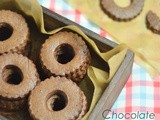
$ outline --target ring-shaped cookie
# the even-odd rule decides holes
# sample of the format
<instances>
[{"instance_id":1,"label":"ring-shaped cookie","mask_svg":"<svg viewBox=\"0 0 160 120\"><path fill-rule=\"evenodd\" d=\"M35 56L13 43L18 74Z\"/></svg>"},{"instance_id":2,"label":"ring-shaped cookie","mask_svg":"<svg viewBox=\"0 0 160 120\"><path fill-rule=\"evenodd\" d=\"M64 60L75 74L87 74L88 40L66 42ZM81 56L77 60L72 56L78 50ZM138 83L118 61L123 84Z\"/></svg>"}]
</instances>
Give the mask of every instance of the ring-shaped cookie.
<instances>
[{"instance_id":1,"label":"ring-shaped cookie","mask_svg":"<svg viewBox=\"0 0 160 120\"><path fill-rule=\"evenodd\" d=\"M108 13L108 15L112 17L116 20L125 21L135 18L138 14L139 15L143 8L144 4L144 0L131 0L131 2L129 6L125 7L121 7L117 5L114 1L115 0L102 0L101 3L106 13Z\"/></svg>"},{"instance_id":2,"label":"ring-shaped cookie","mask_svg":"<svg viewBox=\"0 0 160 120\"><path fill-rule=\"evenodd\" d=\"M16 52L16 53L20 52L23 53L25 48L29 41L29 29L25 20L21 15L15 12L13 12L9 10L1 10L0 13L0 54L7 53L12 53Z\"/></svg>"},{"instance_id":3,"label":"ring-shaped cookie","mask_svg":"<svg viewBox=\"0 0 160 120\"><path fill-rule=\"evenodd\" d=\"M83 101L85 100L82 92L78 86L75 83L68 79L64 77L52 77L48 79L47 79L39 84L31 93L29 100L29 110L32 117L36 120L49 120L53 119L60 120L76 120L82 112L83 109L84 111L84 106L83 106L85 102Z\"/></svg>"},{"instance_id":4,"label":"ring-shaped cookie","mask_svg":"<svg viewBox=\"0 0 160 120\"><path fill-rule=\"evenodd\" d=\"M90 63L90 54L86 44L85 43L82 39L81 37L74 33L70 32L59 32L49 37L43 45L42 45L40 57L43 67L47 74L53 75L56 76L63 76L73 80L73 81L78 82L83 78Z\"/></svg>"},{"instance_id":5,"label":"ring-shaped cookie","mask_svg":"<svg viewBox=\"0 0 160 120\"><path fill-rule=\"evenodd\" d=\"M39 76L35 67L35 66L32 61L28 59L28 58L18 54L14 53L15 54L4 54L0 56L0 108L3 109L7 109L8 111L17 110L24 107L23 105L24 105L29 94L31 90L33 90L39 81Z\"/></svg>"}]
</instances>

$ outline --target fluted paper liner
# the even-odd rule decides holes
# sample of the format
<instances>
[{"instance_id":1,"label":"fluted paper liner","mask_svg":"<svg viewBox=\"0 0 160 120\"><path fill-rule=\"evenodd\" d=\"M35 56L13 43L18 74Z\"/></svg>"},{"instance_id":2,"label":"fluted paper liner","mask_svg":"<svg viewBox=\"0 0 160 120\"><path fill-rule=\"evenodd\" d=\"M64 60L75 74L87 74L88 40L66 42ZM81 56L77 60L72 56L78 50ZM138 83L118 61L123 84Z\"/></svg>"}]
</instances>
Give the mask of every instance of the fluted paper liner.
<instances>
[{"instance_id":1,"label":"fluted paper liner","mask_svg":"<svg viewBox=\"0 0 160 120\"><path fill-rule=\"evenodd\" d=\"M86 120L90 114L94 107L97 102L101 96L105 89L107 84L108 84L116 72L119 67L125 56L127 51L127 47L126 46L122 44L111 50L102 53L98 48L94 42L94 41L87 37L78 27L74 26L67 26L51 31L46 31L44 28L44 22L43 18L42 9L41 7L36 0L1 0L0 5L0 9L10 9L15 11L19 11L19 10L23 11L26 15L31 16L32 16L35 21L38 28L39 28L42 33L49 34L53 34L65 28L65 29L69 29L81 35L86 41L93 49L97 56L91 56L94 57L98 57L102 58L106 65L106 67L108 63L109 69L109 71L107 71L101 70L99 66L100 66L101 62L98 63L99 65L95 67L93 63L92 65L94 66L89 66L87 73L88 76L84 79L80 85L81 88L84 92L88 99L88 103L90 104L89 110L88 111L83 118L83 120ZM20 117L15 115L14 117L10 117L10 119L15 120L19 120Z\"/></svg>"}]
</instances>

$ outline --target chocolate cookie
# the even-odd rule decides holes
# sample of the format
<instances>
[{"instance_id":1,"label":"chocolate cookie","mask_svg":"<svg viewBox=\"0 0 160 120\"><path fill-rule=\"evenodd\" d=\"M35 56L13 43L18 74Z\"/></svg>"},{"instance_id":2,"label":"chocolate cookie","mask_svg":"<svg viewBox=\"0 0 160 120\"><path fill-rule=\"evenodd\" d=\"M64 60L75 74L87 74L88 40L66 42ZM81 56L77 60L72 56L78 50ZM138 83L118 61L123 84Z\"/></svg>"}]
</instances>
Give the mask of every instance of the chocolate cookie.
<instances>
[{"instance_id":1,"label":"chocolate cookie","mask_svg":"<svg viewBox=\"0 0 160 120\"><path fill-rule=\"evenodd\" d=\"M29 100L29 110L32 117L36 120L60 120L75 120L82 117L85 114L86 110L86 99L83 93L80 89L75 83L68 79L64 77L52 77L49 79L47 79L39 84L31 93Z\"/></svg>"},{"instance_id":2,"label":"chocolate cookie","mask_svg":"<svg viewBox=\"0 0 160 120\"><path fill-rule=\"evenodd\" d=\"M150 11L147 13L147 15L146 19L147 19L148 26L153 32L160 33L160 19L154 12Z\"/></svg>"},{"instance_id":3,"label":"chocolate cookie","mask_svg":"<svg viewBox=\"0 0 160 120\"><path fill-rule=\"evenodd\" d=\"M35 67L31 60L27 59L29 58L17 54L16 53L12 54L4 54L0 56L0 109L7 111L17 111L23 108L26 103L27 98L31 90L36 86L39 81L39 76Z\"/></svg>"},{"instance_id":4,"label":"chocolate cookie","mask_svg":"<svg viewBox=\"0 0 160 120\"><path fill-rule=\"evenodd\" d=\"M138 15L139 15L143 8L144 4L144 0L131 0L131 4L129 6L125 7L121 7L117 5L114 1L115 0L101 0L102 7L103 7L106 13L114 19L117 20L121 21L125 21L130 20L134 18Z\"/></svg>"},{"instance_id":5,"label":"chocolate cookie","mask_svg":"<svg viewBox=\"0 0 160 120\"><path fill-rule=\"evenodd\" d=\"M54 76L64 76L68 78L74 80L72 81L79 82L83 78L90 63L90 54L88 49L85 43L80 36L71 32L59 32L49 37L46 41L42 46L40 56L41 62L43 66L44 69L48 75L49 76L53 75Z\"/></svg>"},{"instance_id":6,"label":"chocolate cookie","mask_svg":"<svg viewBox=\"0 0 160 120\"><path fill-rule=\"evenodd\" d=\"M22 15L16 13L9 10L1 10L0 13L0 47L0 55L4 53L23 53L25 48L30 41L29 36L29 29L25 20L22 16Z\"/></svg>"}]
</instances>

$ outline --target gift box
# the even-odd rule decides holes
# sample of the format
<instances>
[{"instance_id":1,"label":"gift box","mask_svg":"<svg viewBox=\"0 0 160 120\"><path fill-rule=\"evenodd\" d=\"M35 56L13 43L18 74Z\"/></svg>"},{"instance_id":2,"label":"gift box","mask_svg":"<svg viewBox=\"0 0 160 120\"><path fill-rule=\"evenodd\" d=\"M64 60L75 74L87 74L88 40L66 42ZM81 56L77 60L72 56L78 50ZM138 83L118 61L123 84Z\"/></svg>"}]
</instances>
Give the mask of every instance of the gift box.
<instances>
[{"instance_id":1,"label":"gift box","mask_svg":"<svg viewBox=\"0 0 160 120\"><path fill-rule=\"evenodd\" d=\"M111 108L119 94L123 88L129 77L132 70L134 53L127 49L125 45L118 45L115 43L83 27L78 24L71 21L43 7L41 8L37 2L30 1L24 2L20 0L20 1L15 2L16 4L7 3L7 2L0 5L1 9L8 9L17 12L21 14L25 17L30 29L31 34L30 38L31 38L32 49L29 52L28 56L39 68L39 51L41 46L48 37L49 36L56 33L60 31L70 31L75 32L81 36L85 41L90 51L92 60L91 66L88 69L87 75L82 82L78 84L84 92L87 97L89 105L88 113L82 118L85 119L95 120L100 119L104 119L104 113L107 115L106 109L107 111ZM12 119L20 120L25 118L30 119L25 116L30 116L29 115L27 110L8 116L4 116L9 119L14 120ZM41 71L39 71L42 81L44 77L41 72ZM6 7L11 6L13 7Z\"/></svg>"}]
</instances>

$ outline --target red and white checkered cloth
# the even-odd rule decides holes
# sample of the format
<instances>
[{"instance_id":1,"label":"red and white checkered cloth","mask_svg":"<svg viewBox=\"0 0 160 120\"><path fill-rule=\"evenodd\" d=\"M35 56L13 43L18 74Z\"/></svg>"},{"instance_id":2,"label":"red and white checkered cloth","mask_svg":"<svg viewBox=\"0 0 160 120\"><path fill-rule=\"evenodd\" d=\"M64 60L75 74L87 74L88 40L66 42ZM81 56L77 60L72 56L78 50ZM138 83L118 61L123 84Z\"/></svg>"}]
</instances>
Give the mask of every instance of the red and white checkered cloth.
<instances>
[{"instance_id":1,"label":"red and white checkered cloth","mask_svg":"<svg viewBox=\"0 0 160 120\"><path fill-rule=\"evenodd\" d=\"M135 63L134 62L132 73L129 79L118 98L117 99L111 110L109 117L105 119L112 119L116 120L116 116L115 115L113 119L112 112L118 113L117 120L119 119L124 120L124 119L143 120L149 120L153 118L154 117L154 120L160 120L160 76L155 77L157 78L152 79L146 71ZM110 39L110 37L107 32L104 31L100 28L91 22L86 19L81 13L68 5L65 0L39 0L39 3L43 6L57 13L62 15L67 18L97 33L102 36L106 37ZM155 116L150 116L154 114ZM144 113L145 114L140 114L140 113ZM122 114L119 113L124 113ZM148 112L148 117L147 115Z\"/></svg>"}]
</instances>

